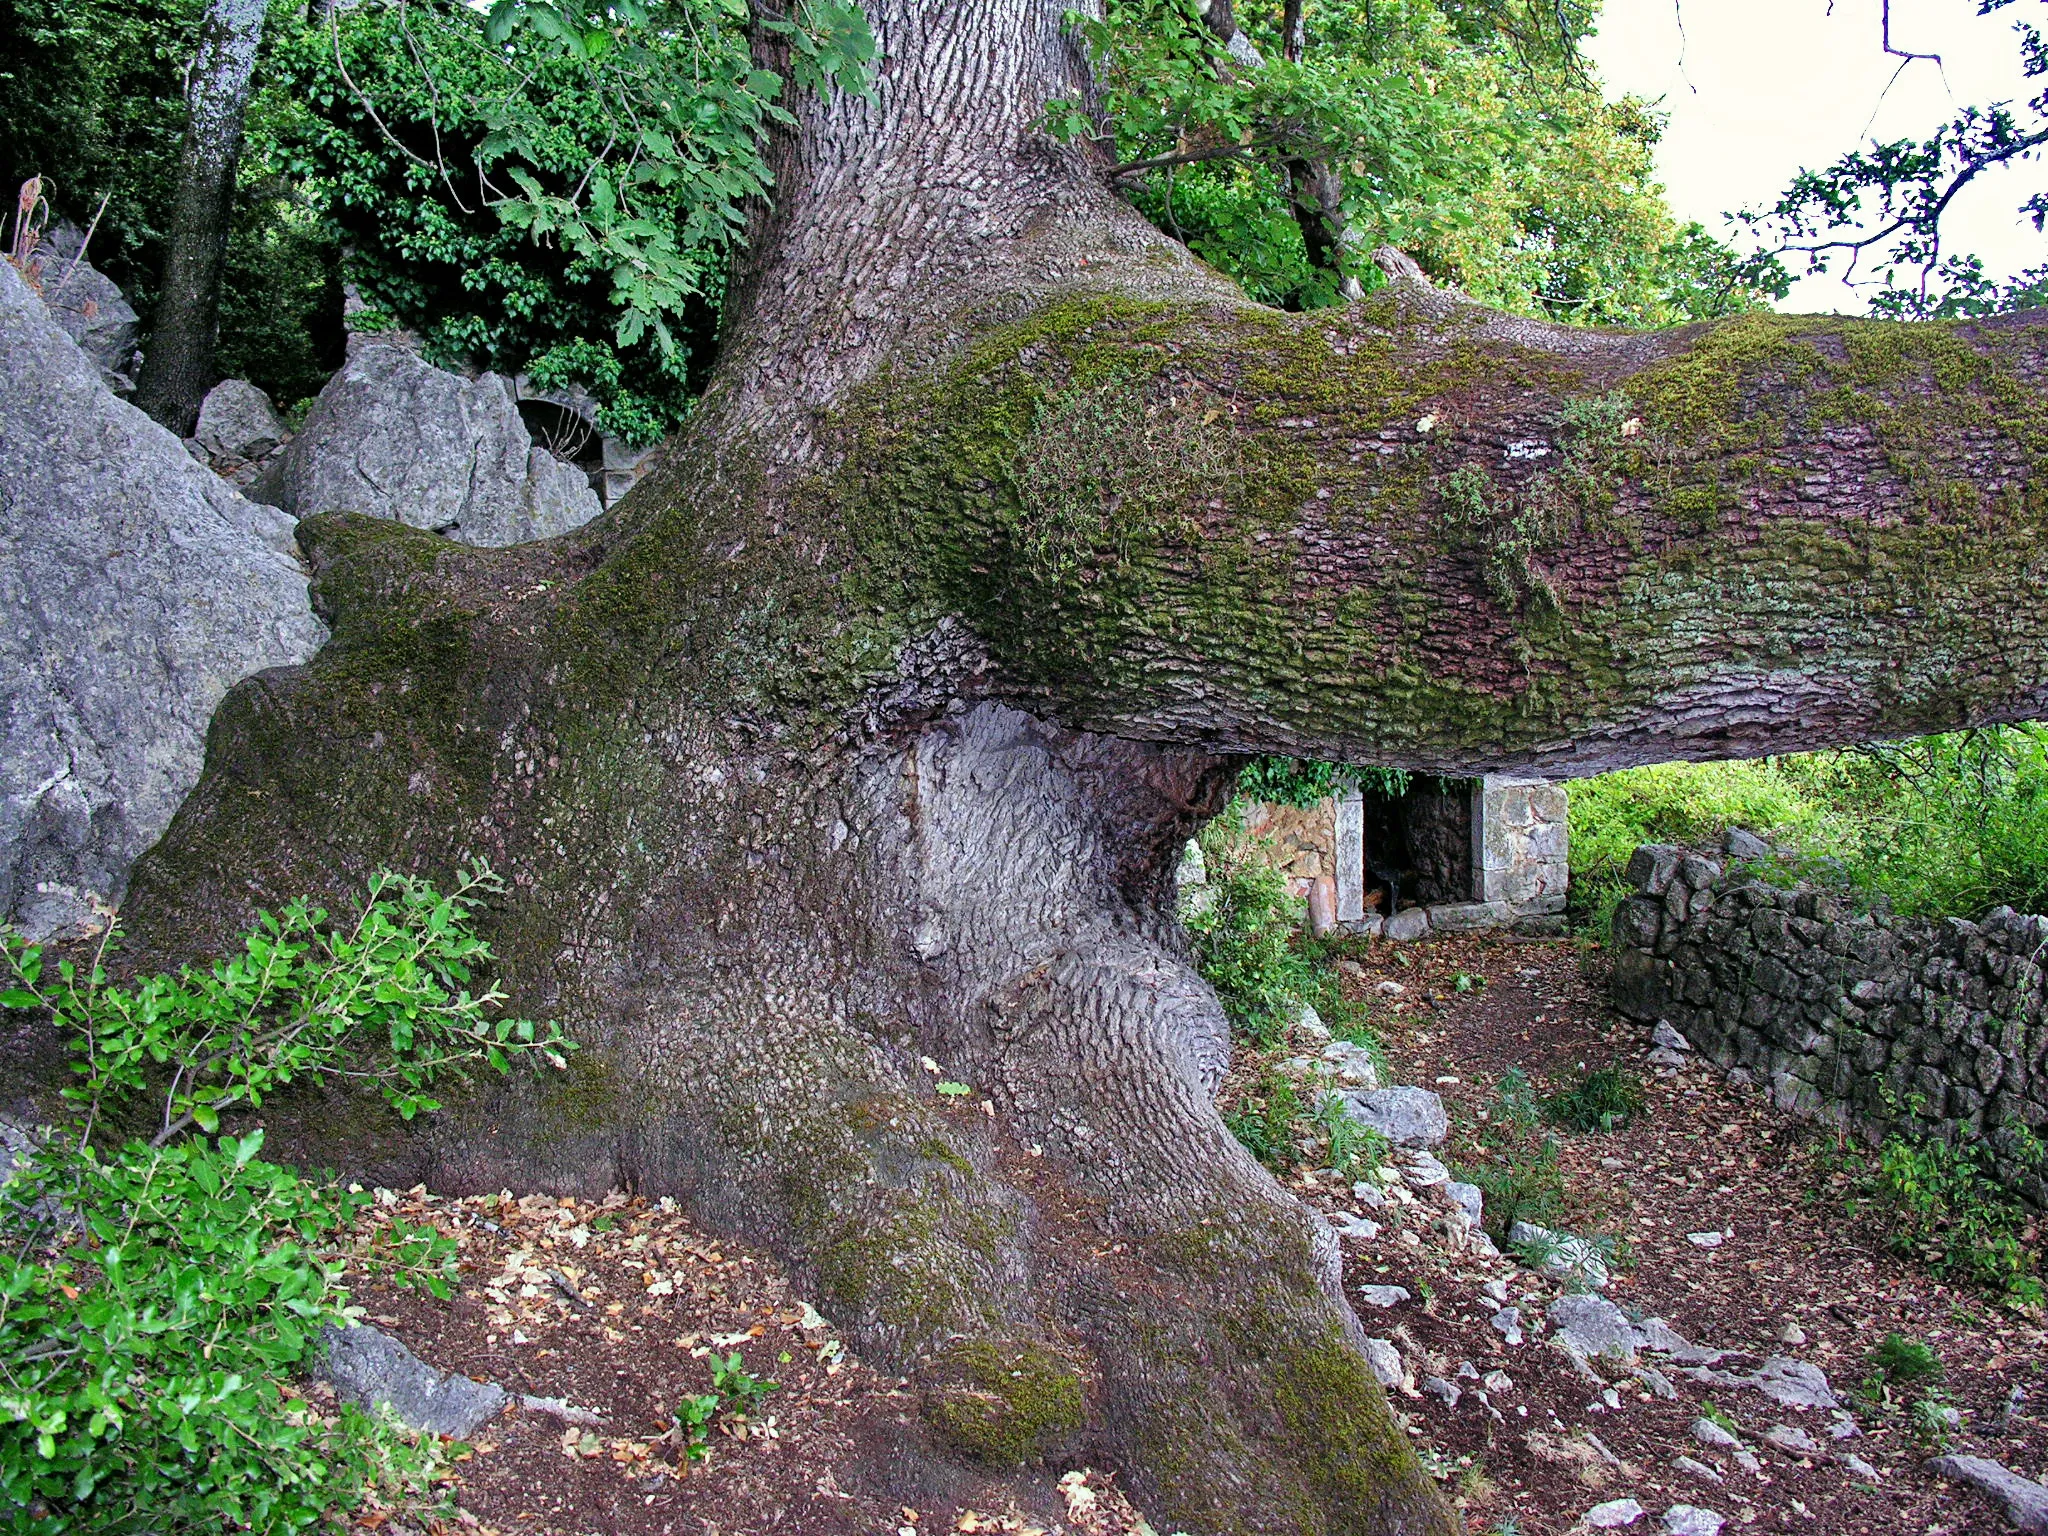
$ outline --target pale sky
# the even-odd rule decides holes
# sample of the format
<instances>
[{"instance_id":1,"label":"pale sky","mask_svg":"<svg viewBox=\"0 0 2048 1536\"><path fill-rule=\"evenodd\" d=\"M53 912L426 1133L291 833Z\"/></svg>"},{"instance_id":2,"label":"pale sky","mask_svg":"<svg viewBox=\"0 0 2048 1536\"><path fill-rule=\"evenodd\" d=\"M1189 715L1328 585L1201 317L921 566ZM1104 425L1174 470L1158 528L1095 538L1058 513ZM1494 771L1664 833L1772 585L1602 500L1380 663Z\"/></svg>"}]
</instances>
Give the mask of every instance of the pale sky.
<instances>
[{"instance_id":1,"label":"pale sky","mask_svg":"<svg viewBox=\"0 0 2048 1536\"><path fill-rule=\"evenodd\" d=\"M1821 166L1868 138L1923 137L1965 104L2026 98L2048 86L2048 79L2024 82L2009 22L2018 15L2048 27L2048 5L2026 0L1988 17L1977 16L1977 0L1892 0L1892 42L1901 49L1942 54L1942 63L1912 62L1886 91L1901 62L1881 51L1880 0L1607 0L1599 35L1588 45L1613 94L1625 92L1661 101L1671 120L1657 159L1675 211L1725 235L1722 212L1771 203L1801 165ZM1981 176L1951 207L1945 240L1948 251L1975 251L2000 275L2048 261L2048 239L2016 216L2020 201L2048 183L2048 162L2037 160ZM1832 276L1803 280L1781 308L1796 311L1860 310L1861 298Z\"/></svg>"}]
</instances>

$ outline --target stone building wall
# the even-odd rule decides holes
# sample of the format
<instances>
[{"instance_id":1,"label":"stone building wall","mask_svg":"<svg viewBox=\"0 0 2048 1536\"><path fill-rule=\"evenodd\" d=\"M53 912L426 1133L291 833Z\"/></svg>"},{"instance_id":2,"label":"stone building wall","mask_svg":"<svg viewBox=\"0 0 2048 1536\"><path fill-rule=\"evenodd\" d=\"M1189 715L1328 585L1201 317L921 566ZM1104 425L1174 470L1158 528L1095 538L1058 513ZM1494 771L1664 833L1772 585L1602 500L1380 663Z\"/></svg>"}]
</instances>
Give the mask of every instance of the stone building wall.
<instances>
[{"instance_id":1,"label":"stone building wall","mask_svg":"<svg viewBox=\"0 0 2048 1536\"><path fill-rule=\"evenodd\" d=\"M1840 894L1802 885L1787 889L1753 878L1752 866L1658 844L1638 848L1627 871L1635 891L1619 904L1614 919L1613 1003L1633 1019L1669 1021L1705 1058L1768 1087L1780 1107L1842 1124L1874 1144L1892 1130L1981 1141L1996 1155L1999 1178L2036 1208L2048 1208L2048 1183L2015 1127L2048 1136L2048 1001L2043 1001L2048 919L1997 908L1978 922L1905 918L1853 906Z\"/></svg>"}]
</instances>

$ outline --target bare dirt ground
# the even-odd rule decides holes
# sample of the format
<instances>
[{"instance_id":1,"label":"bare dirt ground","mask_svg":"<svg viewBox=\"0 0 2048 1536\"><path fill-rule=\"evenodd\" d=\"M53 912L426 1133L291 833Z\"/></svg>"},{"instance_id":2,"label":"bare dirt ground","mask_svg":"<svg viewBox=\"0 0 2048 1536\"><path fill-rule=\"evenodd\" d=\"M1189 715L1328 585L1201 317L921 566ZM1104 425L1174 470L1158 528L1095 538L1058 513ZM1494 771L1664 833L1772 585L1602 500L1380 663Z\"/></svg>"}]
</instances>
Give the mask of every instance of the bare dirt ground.
<instances>
[{"instance_id":1,"label":"bare dirt ground","mask_svg":"<svg viewBox=\"0 0 2048 1536\"><path fill-rule=\"evenodd\" d=\"M1962 1418L1946 1449L1991 1457L2032 1478L2048 1473L2048 1337L2040 1324L1894 1258L1870 1218L1853 1215L1821 1141L1702 1065L1658 1071L1643 1064L1649 1040L1606 1008L1588 964L1572 945L1475 939L1354 946L1342 968L1346 989L1371 1001L1393 1081L1441 1093L1453 1123L1444 1162L1471 1167L1502 1076L1518 1066L1540 1093L1572 1085L1587 1068L1621 1063L1643 1074L1647 1108L1630 1127L1606 1133L1556 1132L1565 1205L1558 1227L1623 1239L1607 1296L1634 1317L1663 1317L1691 1343L1734 1352L1719 1368L1738 1372L1780 1355L1820 1366L1860 1433L1836 1440L1833 1413L1787 1409L1753 1388L1700 1382L1649 1355L1673 1396L1606 1365L1605 1389L1553 1343L1543 1315L1565 1288L1444 1232L1444 1204L1401 1191L1369 1210L1343 1181L1299 1168L1282 1175L1311 1205L1380 1222L1376 1238L1346 1238L1347 1278L1368 1334L1393 1342L1404 1367L1392 1401L1474 1533L1565 1536L1595 1504L1633 1497L1646 1512L1625 1530L1655 1532L1670 1505L1698 1505L1726 1516L1728 1532L1792 1530L1819 1536L1990 1536L2009 1527L1983 1495L1930 1478L1905 1412L1858 1398L1870 1350L1892 1331L1928 1342L1947 1368L1942 1389ZM919 1441L918 1403L906 1385L854 1359L768 1258L711 1238L666 1201L437 1200L420 1191L386 1196L380 1214L432 1221L461 1244L462 1286L450 1302L357 1278L357 1301L428 1361L570 1409L513 1408L487 1426L455 1469L459 1515L435 1536L925 1536L954 1531L1040 1536L1134 1536L1147 1532L1104 1469L1059 1467L975 1481L888 1447ZM691 1460L674 1430L678 1401L711 1390L714 1359L733 1355L774 1389L751 1411L720 1414L705 1459ZM1743 1454L1699 1443L1691 1428L1708 1402L1736 1428ZM1783 1452L1764 1438L1778 1424L1805 1431L1815 1450ZM1503 1293L1522 1319L1518 1344L1493 1323ZM1376 1308L1360 1287L1402 1286L1410 1299Z\"/></svg>"},{"instance_id":2,"label":"bare dirt ground","mask_svg":"<svg viewBox=\"0 0 2048 1536\"><path fill-rule=\"evenodd\" d=\"M1361 945L1344 968L1347 991L1372 998L1392 1081L1431 1087L1445 1098L1453 1130L1443 1161L1468 1167L1501 1078L1519 1066L1539 1093L1572 1087L1587 1069L1619 1064L1642 1073L1646 1111L1625 1130L1556 1134L1567 1215L1558 1228L1620 1238L1623 1258L1605 1294L1634 1317L1663 1317L1690 1343L1741 1353L1718 1367L1734 1373L1777 1355L1818 1365L1861 1433L1836 1440L1830 1412L1789 1410L1754 1388L1699 1382L1665 1363L1670 1400L1616 1372L1615 1408L1532 1323L1563 1290L1511 1261L1486 1261L1427 1238L1419 1207L1392 1207L1411 1218L1368 1244L1347 1240L1347 1284L1400 1284L1417 1298L1384 1311L1360 1305L1367 1332L1395 1338L1412 1366L1505 1372L1513 1387L1485 1393L1498 1419L1468 1392L1453 1406L1409 1382L1395 1392L1420 1445L1435 1451L1476 1532L1502 1528L1532 1536L1571 1531L1594 1504L1632 1496L1647 1511L1630 1529L1653 1530L1669 1505L1705 1506L1727 1517L1728 1530L1798 1530L1818 1536L1972 1536L2009 1530L2000 1508L1979 1493L1929 1478L1905 1410L1859 1399L1870 1350L1893 1331L1930 1344L1947 1370L1942 1390L1963 1421L1943 1449L1992 1458L2031 1478L2048 1471L2048 1339L2041 1322L1940 1282L1888 1252L1874 1218L1852 1214L1829 1142L1771 1109L1760 1094L1731 1089L1705 1064L1659 1071L1646 1065L1647 1032L1605 1007L1593 959L1571 946L1462 938L1415 946ZM1691 1428L1707 1400L1734 1422L1759 1471L1695 1439ZM1508 1345L1481 1284L1505 1276L1527 1336ZM1779 1423L1805 1431L1818 1453L1784 1453L1762 1438ZM1719 1246L1702 1247L1690 1235L1719 1232ZM1333 1191L1315 1203L1355 1210ZM1714 1476L1675 1466L1686 1455Z\"/></svg>"}]
</instances>

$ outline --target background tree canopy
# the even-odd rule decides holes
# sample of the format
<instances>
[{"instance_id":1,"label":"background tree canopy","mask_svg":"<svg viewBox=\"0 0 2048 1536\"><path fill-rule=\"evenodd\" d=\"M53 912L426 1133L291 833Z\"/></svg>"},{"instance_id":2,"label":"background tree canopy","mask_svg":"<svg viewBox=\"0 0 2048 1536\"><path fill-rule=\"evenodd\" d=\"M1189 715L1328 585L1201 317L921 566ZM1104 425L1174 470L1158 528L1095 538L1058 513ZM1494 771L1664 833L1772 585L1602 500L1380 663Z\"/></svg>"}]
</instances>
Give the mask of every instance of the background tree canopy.
<instances>
[{"instance_id":1,"label":"background tree canopy","mask_svg":"<svg viewBox=\"0 0 2048 1536\"><path fill-rule=\"evenodd\" d=\"M343 283L353 284L376 323L417 330L434 360L589 387L612 433L647 442L681 421L714 349L726 274L751 199L774 196L764 150L791 87L864 86L873 46L860 10L844 0L749 6L746 0L504 0L485 11L456 0L375 0L340 8L277 0L266 32L229 256L219 363L289 404L309 398L340 360ZM1360 254L1386 242L1410 251L1432 277L1501 308L1584 323L1666 325L1760 306L1786 289L1775 249L1833 261L1859 248L1888 262L1880 307L1899 314L1970 312L2034 301L2039 272L2002 284L1938 240L1945 191L1984 168L2032 155L2043 138L2041 101L1968 108L1922 143L1867 146L1803 177L1751 225L1765 254L1748 255L1669 213L1654 173L1661 114L1642 100L1606 101L1579 48L1599 15L1594 0L1314 0L1219 8L1216 0L1108 0L1099 18L1073 21L1102 82L1095 101L1052 103L1050 131L1101 143L1134 205L1264 302L1299 310L1337 301L1345 277L1370 288L1380 279ZM56 206L82 226L106 200L91 252L148 316L175 179L181 73L198 26L200 0L0 0L0 177L49 177ZM1308 164L1335 170L1350 240L1336 260L1318 261L1292 206ZM2021 19L2016 38L2035 76L2048 66L2036 29Z\"/></svg>"}]
</instances>

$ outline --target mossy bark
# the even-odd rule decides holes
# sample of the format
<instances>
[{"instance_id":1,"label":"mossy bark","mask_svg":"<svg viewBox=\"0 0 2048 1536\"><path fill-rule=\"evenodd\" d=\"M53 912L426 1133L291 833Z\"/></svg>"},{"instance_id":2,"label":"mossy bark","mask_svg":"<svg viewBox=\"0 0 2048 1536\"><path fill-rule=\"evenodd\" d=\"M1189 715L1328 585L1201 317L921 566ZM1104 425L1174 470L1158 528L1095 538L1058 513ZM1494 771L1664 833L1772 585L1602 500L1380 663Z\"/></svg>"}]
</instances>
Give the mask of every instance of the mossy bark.
<instances>
[{"instance_id":1,"label":"mossy bark","mask_svg":"<svg viewBox=\"0 0 2048 1536\"><path fill-rule=\"evenodd\" d=\"M604 520L549 544L489 552L345 515L301 526L333 642L310 666L243 684L216 717L204 781L132 882L127 918L145 959L205 952L263 903L305 890L342 898L383 863L438 874L485 855L512 883L491 925L519 1009L563 1018L588 1045L572 1072L466 1102L394 1147L308 1120L308 1151L451 1189L629 1187L683 1196L703 1219L772 1247L865 1351L921 1379L930 1420L965 1456L1110 1460L1162 1528L1207 1533L1447 1533L1455 1527L1365 1366L1330 1232L1243 1153L1214 1112L1226 1027L1170 913L1173 857L1226 791L1236 753L1277 748L1455 771L1790 746L2034 712L2048 678L2038 592L2041 326L1916 327L1757 319L1645 337L1525 324L1409 286L1343 312L1289 317L1252 307L1109 200L1084 157L1030 133L1040 103L1074 84L1057 0L981 0L940 8L870 5L892 63L874 99L807 106L713 392L664 467Z\"/></svg>"}]
</instances>

